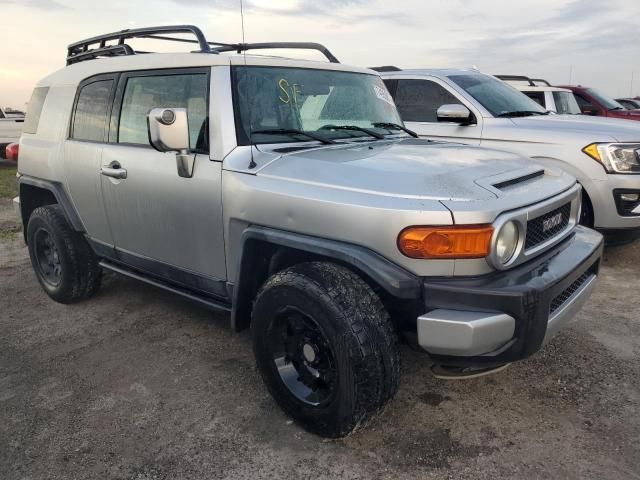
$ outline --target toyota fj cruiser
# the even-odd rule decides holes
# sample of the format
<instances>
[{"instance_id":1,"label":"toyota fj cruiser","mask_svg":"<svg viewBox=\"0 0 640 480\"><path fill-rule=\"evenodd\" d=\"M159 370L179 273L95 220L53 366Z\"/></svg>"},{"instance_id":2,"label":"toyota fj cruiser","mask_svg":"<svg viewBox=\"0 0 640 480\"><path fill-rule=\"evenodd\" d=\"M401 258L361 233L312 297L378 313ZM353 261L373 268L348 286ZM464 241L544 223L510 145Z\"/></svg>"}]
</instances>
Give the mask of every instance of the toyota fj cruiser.
<instances>
[{"instance_id":1,"label":"toyota fj cruiser","mask_svg":"<svg viewBox=\"0 0 640 480\"><path fill-rule=\"evenodd\" d=\"M41 81L34 92L20 146L20 197L16 200L36 277L50 298L66 304L97 293L103 268L146 282L229 314L232 329L251 329L257 366L275 401L306 429L328 437L345 436L374 415L395 395L399 380L398 333L430 354L440 371L469 373L495 368L532 355L577 313L595 286L602 249L601 235L578 225L581 187L567 174L542 168L511 153L418 139L403 126L390 96L377 72L341 65L327 49L317 44L221 44L209 42L195 26L131 29L69 45L68 66ZM198 53L142 54L130 45L137 38L188 41L183 34L194 34ZM239 54L255 48L318 48L330 62L317 62Z\"/></svg>"}]
</instances>

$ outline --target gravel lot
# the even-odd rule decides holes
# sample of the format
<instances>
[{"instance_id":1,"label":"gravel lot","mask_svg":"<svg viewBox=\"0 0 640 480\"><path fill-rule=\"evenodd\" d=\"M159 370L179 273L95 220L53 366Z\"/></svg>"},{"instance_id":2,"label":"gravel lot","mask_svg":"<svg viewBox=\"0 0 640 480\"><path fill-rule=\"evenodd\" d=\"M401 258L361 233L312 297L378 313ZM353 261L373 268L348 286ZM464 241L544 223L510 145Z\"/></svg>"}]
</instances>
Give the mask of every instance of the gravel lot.
<instances>
[{"instance_id":1,"label":"gravel lot","mask_svg":"<svg viewBox=\"0 0 640 480\"><path fill-rule=\"evenodd\" d=\"M608 250L598 291L573 325L533 358L489 377L463 381L443 381L432 378L426 358L404 347L402 385L396 398L378 421L342 441L324 441L299 429L282 414L264 389L255 367L248 334L232 334L226 318L140 283L108 274L96 299L66 307L50 301L37 285L27 255L7 199L0 199L0 479L204 479L223 478L468 479L559 478L640 479L640 300L637 295L640 254L640 242Z\"/></svg>"}]
</instances>

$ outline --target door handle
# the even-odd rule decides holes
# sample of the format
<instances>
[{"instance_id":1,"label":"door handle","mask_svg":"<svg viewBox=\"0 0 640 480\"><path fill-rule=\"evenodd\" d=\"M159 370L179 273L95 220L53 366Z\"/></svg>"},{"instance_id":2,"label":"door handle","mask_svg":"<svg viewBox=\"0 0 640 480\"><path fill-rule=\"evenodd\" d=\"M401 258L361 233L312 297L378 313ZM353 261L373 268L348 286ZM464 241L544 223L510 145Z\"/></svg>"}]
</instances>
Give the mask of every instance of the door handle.
<instances>
[{"instance_id":1,"label":"door handle","mask_svg":"<svg viewBox=\"0 0 640 480\"><path fill-rule=\"evenodd\" d=\"M110 163L109 167L101 167L100 173L105 176L117 179L127 179L127 170L122 168L118 162L115 161Z\"/></svg>"}]
</instances>

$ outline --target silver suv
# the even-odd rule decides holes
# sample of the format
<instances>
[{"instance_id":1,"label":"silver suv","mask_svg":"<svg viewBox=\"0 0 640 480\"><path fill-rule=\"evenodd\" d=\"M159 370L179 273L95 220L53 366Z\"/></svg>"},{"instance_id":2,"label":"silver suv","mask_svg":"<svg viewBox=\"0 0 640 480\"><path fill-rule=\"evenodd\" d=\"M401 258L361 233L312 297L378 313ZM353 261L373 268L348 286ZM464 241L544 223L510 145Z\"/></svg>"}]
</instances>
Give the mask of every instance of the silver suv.
<instances>
[{"instance_id":1,"label":"silver suv","mask_svg":"<svg viewBox=\"0 0 640 480\"><path fill-rule=\"evenodd\" d=\"M604 230L614 230L613 234L620 235L624 229L634 236L640 232L640 123L578 115L550 115L544 108L511 86L493 77L474 70L458 69L429 69L403 70L393 67L382 67L384 80L393 96L403 119L409 127L424 137L438 140L459 141L464 143L508 150L532 158L535 162L550 168L559 168L576 177L583 188L582 224Z\"/></svg>"},{"instance_id":2,"label":"silver suv","mask_svg":"<svg viewBox=\"0 0 640 480\"><path fill-rule=\"evenodd\" d=\"M68 66L39 82L29 106L28 125L20 144L20 196L17 201L35 274L49 297L66 304L96 294L104 269L138 279L217 310L228 311L233 330L251 329L256 362L267 386L277 403L306 429L328 437L345 436L374 415L395 395L399 380L398 334L429 354L442 374L482 373L533 354L576 314L595 286L602 250L602 235L577 225L581 189L570 175L542 168L511 153L418 139L405 129L378 73L342 65L322 46L311 44L221 45L208 42L197 27L182 26L132 30L93 38L69 46ZM130 45L138 37L172 40L176 34L194 34L198 53L140 54ZM331 62L312 62L224 53L279 46L320 49Z\"/></svg>"}]
</instances>

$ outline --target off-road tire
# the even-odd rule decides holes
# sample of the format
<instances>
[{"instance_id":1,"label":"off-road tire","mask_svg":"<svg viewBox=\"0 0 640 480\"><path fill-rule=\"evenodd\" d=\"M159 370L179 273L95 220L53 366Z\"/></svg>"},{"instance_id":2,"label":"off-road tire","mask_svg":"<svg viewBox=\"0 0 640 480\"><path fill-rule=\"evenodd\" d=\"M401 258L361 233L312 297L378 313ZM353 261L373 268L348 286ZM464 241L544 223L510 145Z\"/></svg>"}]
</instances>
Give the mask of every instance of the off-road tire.
<instances>
[{"instance_id":1,"label":"off-road tire","mask_svg":"<svg viewBox=\"0 0 640 480\"><path fill-rule=\"evenodd\" d=\"M281 408L305 429L321 436L335 438L349 435L377 414L397 392L400 375L400 360L396 332L382 303L367 283L355 273L339 265L321 262L298 264L276 274L267 280L258 293L253 307L251 328L255 358L263 379L269 391ZM310 405L297 398L285 384L278 371L268 339L274 321L283 309L293 307L314 318L336 357L337 382L333 397L323 405Z\"/></svg>"},{"instance_id":2,"label":"off-road tire","mask_svg":"<svg viewBox=\"0 0 640 480\"><path fill-rule=\"evenodd\" d=\"M31 261L38 280L45 291L51 298L57 302L65 304L76 302L94 295L100 287L102 276L102 271L97 258L83 235L73 229L69 224L59 205L48 205L35 209L30 216L27 227L27 239ZM37 256L38 240L35 235L48 235L55 247L59 261L59 282L55 285L48 281L40 268Z\"/></svg>"}]
</instances>

